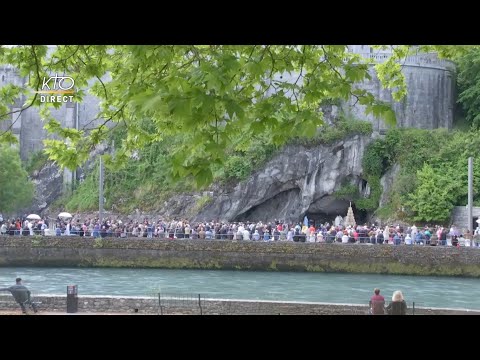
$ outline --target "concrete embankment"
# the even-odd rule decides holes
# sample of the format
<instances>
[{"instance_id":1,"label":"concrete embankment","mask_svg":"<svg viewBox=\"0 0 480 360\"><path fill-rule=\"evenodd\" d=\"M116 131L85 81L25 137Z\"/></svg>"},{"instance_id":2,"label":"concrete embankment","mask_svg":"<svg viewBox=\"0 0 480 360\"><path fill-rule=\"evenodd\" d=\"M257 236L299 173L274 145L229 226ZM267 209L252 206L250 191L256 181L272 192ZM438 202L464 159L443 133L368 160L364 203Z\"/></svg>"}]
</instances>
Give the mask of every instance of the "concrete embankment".
<instances>
[{"instance_id":1,"label":"concrete embankment","mask_svg":"<svg viewBox=\"0 0 480 360\"><path fill-rule=\"evenodd\" d=\"M387 274L480 277L480 248L427 246L406 246L350 244L233 241L225 240L192 240L126 239L98 239L78 237L39 237L8 236L0 238L0 266L77 267L160 268L183 269L223 269L246 270L291 271L370 273Z\"/></svg>"},{"instance_id":2,"label":"concrete embankment","mask_svg":"<svg viewBox=\"0 0 480 360\"><path fill-rule=\"evenodd\" d=\"M77 311L81 313L104 314L102 313L123 314L208 315L366 315L369 307L365 304L343 304L304 302L241 300L219 299L208 299L192 297L162 298L154 297L92 296L78 296L77 303ZM39 304L40 313L67 313L67 295L41 295L34 298ZM414 307L409 304L407 315L480 315L480 310L433 308ZM11 296L0 295L0 312L20 313L20 309Z\"/></svg>"}]
</instances>

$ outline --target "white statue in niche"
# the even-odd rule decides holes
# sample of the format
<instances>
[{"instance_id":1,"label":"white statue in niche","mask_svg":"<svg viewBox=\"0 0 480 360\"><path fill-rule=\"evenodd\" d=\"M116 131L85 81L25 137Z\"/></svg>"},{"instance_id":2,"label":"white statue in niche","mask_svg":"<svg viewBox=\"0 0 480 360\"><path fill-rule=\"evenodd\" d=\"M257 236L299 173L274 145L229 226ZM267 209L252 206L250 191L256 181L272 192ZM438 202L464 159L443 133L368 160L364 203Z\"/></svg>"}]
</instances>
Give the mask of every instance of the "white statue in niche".
<instances>
[{"instance_id":1,"label":"white statue in niche","mask_svg":"<svg viewBox=\"0 0 480 360\"><path fill-rule=\"evenodd\" d=\"M342 225L344 221L344 220L340 215L337 215L336 219L335 217L335 225L336 227Z\"/></svg>"}]
</instances>

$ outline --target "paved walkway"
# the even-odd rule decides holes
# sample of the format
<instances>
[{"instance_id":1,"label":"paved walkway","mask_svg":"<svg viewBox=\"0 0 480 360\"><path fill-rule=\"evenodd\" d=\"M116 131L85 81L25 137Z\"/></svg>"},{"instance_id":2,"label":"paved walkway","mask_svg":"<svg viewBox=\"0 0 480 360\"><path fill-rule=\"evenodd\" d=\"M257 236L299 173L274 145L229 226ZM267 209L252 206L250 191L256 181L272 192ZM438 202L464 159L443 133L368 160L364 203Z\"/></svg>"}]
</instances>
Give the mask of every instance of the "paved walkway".
<instances>
[{"instance_id":1,"label":"paved walkway","mask_svg":"<svg viewBox=\"0 0 480 360\"><path fill-rule=\"evenodd\" d=\"M27 316L31 315L33 316L44 315L145 315L147 314L131 313L101 313L97 312L93 313L84 313L80 312L74 313L58 312L40 311L37 313L32 312L34 311L30 311L27 315ZM5 315L20 315L25 316L20 310L16 311L12 310L13 311L1 310L0 311L0 316Z\"/></svg>"}]
</instances>

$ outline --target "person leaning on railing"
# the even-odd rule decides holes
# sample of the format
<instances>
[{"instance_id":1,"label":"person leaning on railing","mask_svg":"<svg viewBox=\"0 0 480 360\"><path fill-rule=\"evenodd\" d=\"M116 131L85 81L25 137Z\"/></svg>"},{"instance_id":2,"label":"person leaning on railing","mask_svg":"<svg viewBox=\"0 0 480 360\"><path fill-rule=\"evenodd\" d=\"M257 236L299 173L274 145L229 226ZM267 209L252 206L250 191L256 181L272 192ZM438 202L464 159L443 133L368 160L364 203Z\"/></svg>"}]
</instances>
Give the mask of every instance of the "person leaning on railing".
<instances>
[{"instance_id":1,"label":"person leaning on railing","mask_svg":"<svg viewBox=\"0 0 480 360\"><path fill-rule=\"evenodd\" d=\"M25 304L31 306L35 313L38 311L35 303L31 301L31 293L29 289L21 283L22 279L20 278L16 278L16 284L7 288L1 288L0 291L9 291L12 295L15 300L20 306L24 314L27 313Z\"/></svg>"}]
</instances>

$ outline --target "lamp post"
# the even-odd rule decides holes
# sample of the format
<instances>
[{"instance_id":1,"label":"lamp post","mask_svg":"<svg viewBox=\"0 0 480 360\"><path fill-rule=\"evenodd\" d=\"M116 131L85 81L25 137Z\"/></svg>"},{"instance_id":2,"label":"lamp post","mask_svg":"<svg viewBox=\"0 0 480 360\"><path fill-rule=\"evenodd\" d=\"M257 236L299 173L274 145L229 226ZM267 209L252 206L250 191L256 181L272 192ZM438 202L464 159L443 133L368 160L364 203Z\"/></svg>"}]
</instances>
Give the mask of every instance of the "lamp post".
<instances>
[{"instance_id":1,"label":"lamp post","mask_svg":"<svg viewBox=\"0 0 480 360\"><path fill-rule=\"evenodd\" d=\"M469 156L468 161L468 202L467 209L468 225L468 229L473 241L473 187L473 158Z\"/></svg>"},{"instance_id":2,"label":"lamp post","mask_svg":"<svg viewBox=\"0 0 480 360\"><path fill-rule=\"evenodd\" d=\"M102 158L100 155L99 172L99 222L100 227L102 226L103 216L103 203L104 199L103 192L103 165Z\"/></svg>"}]
</instances>

